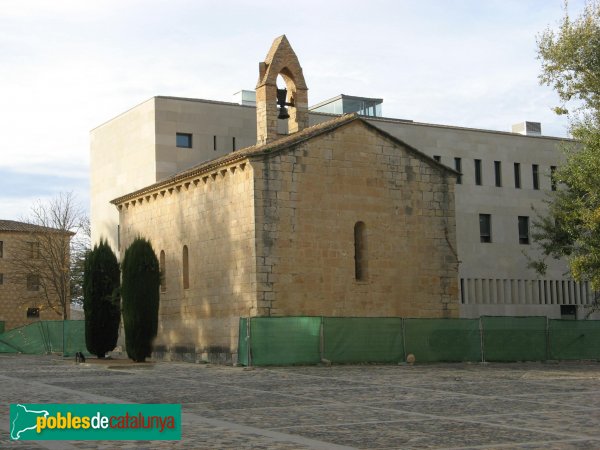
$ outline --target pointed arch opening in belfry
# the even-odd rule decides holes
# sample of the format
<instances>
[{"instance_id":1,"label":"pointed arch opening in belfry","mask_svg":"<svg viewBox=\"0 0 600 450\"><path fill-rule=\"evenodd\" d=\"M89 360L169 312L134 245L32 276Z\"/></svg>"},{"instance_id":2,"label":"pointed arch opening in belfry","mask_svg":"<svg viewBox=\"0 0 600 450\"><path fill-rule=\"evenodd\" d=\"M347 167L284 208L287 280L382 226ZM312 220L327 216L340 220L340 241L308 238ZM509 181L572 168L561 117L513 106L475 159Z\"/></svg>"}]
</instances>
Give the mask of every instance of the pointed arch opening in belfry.
<instances>
[{"instance_id":1,"label":"pointed arch opening in belfry","mask_svg":"<svg viewBox=\"0 0 600 450\"><path fill-rule=\"evenodd\" d=\"M278 88L277 83L278 75L283 79L286 91L285 106L289 115L287 119L287 129L289 133L300 131L308 126L308 104L307 89L302 70L297 57L285 35L276 38L263 63L259 63L259 78L256 88L257 122L257 144L269 143L279 137L278 128L279 113L277 103Z\"/></svg>"}]
</instances>

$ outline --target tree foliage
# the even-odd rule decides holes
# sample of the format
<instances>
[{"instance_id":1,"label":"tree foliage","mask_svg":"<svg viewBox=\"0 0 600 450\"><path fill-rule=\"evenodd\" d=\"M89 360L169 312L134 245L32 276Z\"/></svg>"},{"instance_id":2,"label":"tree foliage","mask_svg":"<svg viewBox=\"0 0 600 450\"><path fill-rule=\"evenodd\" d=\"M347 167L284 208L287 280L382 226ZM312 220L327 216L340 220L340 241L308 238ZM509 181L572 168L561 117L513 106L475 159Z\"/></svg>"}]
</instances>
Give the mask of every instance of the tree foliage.
<instances>
[{"instance_id":1,"label":"tree foliage","mask_svg":"<svg viewBox=\"0 0 600 450\"><path fill-rule=\"evenodd\" d=\"M566 2L564 16L557 31L547 28L538 38L538 56L542 64L541 82L553 87L562 101L562 105L554 109L559 114L570 114L573 119L577 112L582 113L583 117L593 118L597 121L600 110L600 4L596 1L590 1L585 4L583 12L579 17L573 18L569 15ZM568 105L574 103L576 107L573 111L568 110Z\"/></svg>"},{"instance_id":2,"label":"tree foliage","mask_svg":"<svg viewBox=\"0 0 600 450\"><path fill-rule=\"evenodd\" d=\"M121 291L123 303L123 317L125 332L127 354L133 361L142 362L152 354L152 343L157 333L158 321L160 274L159 262L149 241L137 237L125 252L122 264L122 286Z\"/></svg>"},{"instance_id":3,"label":"tree foliage","mask_svg":"<svg viewBox=\"0 0 600 450\"><path fill-rule=\"evenodd\" d=\"M581 282L589 282L593 291L600 291L600 4L594 0L586 3L582 14L574 19L569 16L566 3L564 17L557 31L548 28L538 39L538 56L542 63L542 73L540 81L553 87L563 103L554 110L559 114L567 114L570 121L570 132L577 143L565 146L565 162L555 173L554 180L560 187L548 201L549 213L537 220L533 238L541 247L545 255L557 258L567 257L572 278ZM537 262L538 271L543 272L546 266L543 262Z\"/></svg>"},{"instance_id":4,"label":"tree foliage","mask_svg":"<svg viewBox=\"0 0 600 450\"><path fill-rule=\"evenodd\" d=\"M83 280L83 301L85 317L85 331L86 345L89 352L103 358L107 352L113 350L117 343L120 320L120 269L116 256L108 244L106 240L102 240L85 256Z\"/></svg>"},{"instance_id":5,"label":"tree foliage","mask_svg":"<svg viewBox=\"0 0 600 450\"><path fill-rule=\"evenodd\" d=\"M81 251L86 252L84 243L79 247L82 223L86 220L85 216L71 193L62 193L46 202L39 201L32 206L28 217L21 220L35 226L22 241L14 259L14 265L16 273L24 282L35 279L35 283L45 304L41 306L52 310L63 319L67 319L71 302L72 282L71 257L78 253L74 246Z\"/></svg>"}]
</instances>

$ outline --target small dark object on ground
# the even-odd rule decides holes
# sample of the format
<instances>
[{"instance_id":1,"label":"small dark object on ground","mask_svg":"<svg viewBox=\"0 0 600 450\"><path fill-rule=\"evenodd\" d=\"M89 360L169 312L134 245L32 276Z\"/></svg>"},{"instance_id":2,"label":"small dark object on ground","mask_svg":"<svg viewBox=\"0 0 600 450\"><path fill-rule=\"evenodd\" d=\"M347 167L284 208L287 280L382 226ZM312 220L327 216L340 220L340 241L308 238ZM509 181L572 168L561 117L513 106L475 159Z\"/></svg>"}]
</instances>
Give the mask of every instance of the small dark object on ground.
<instances>
[{"instance_id":1,"label":"small dark object on ground","mask_svg":"<svg viewBox=\"0 0 600 450\"><path fill-rule=\"evenodd\" d=\"M76 363L85 363L86 359L82 352L76 352L75 357Z\"/></svg>"}]
</instances>

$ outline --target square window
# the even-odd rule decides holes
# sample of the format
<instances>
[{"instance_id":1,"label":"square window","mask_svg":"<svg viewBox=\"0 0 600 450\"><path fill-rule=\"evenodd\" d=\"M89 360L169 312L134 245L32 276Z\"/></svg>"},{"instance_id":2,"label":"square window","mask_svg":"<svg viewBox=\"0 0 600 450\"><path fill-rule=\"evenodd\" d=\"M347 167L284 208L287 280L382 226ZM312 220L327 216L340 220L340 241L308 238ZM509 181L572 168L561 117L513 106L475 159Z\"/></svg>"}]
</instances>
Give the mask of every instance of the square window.
<instances>
[{"instance_id":1,"label":"square window","mask_svg":"<svg viewBox=\"0 0 600 450\"><path fill-rule=\"evenodd\" d=\"M441 160L441 156L439 155L434 155L433 157L435 161L440 162Z\"/></svg>"},{"instance_id":2,"label":"square window","mask_svg":"<svg viewBox=\"0 0 600 450\"><path fill-rule=\"evenodd\" d=\"M492 243L491 234L491 214L479 214L480 232L480 242L485 243Z\"/></svg>"},{"instance_id":3,"label":"square window","mask_svg":"<svg viewBox=\"0 0 600 450\"><path fill-rule=\"evenodd\" d=\"M27 309L27 318L39 318L40 312L39 308L35 307L33 307Z\"/></svg>"},{"instance_id":4,"label":"square window","mask_svg":"<svg viewBox=\"0 0 600 450\"><path fill-rule=\"evenodd\" d=\"M561 319L566 320L576 320L577 313L577 309L576 305L560 305L560 307Z\"/></svg>"},{"instance_id":5,"label":"square window","mask_svg":"<svg viewBox=\"0 0 600 450\"><path fill-rule=\"evenodd\" d=\"M186 133L176 133L176 146L180 148L192 148L192 134Z\"/></svg>"},{"instance_id":6,"label":"square window","mask_svg":"<svg viewBox=\"0 0 600 450\"><path fill-rule=\"evenodd\" d=\"M519 216L518 219L519 244L529 244L529 217L525 216Z\"/></svg>"}]
</instances>

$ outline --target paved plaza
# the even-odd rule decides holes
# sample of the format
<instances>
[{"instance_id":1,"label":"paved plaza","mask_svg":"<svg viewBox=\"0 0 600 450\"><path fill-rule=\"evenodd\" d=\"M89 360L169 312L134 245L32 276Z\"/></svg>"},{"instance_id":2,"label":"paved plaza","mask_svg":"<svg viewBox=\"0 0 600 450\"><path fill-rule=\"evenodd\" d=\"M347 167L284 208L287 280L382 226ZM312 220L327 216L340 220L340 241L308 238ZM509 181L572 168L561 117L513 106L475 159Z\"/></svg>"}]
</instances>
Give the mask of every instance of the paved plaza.
<instances>
[{"instance_id":1,"label":"paved plaza","mask_svg":"<svg viewBox=\"0 0 600 450\"><path fill-rule=\"evenodd\" d=\"M29 449L328 449L357 448L396 449L494 449L499 448L554 449L600 449L600 363L575 363L388 365L264 368L253 369L185 363L163 363L134 364L124 360L79 364L53 356L0 355L0 393L4 406L0 410L0 448ZM8 404L23 403L182 403L182 441L30 441L9 441Z\"/></svg>"}]
</instances>

